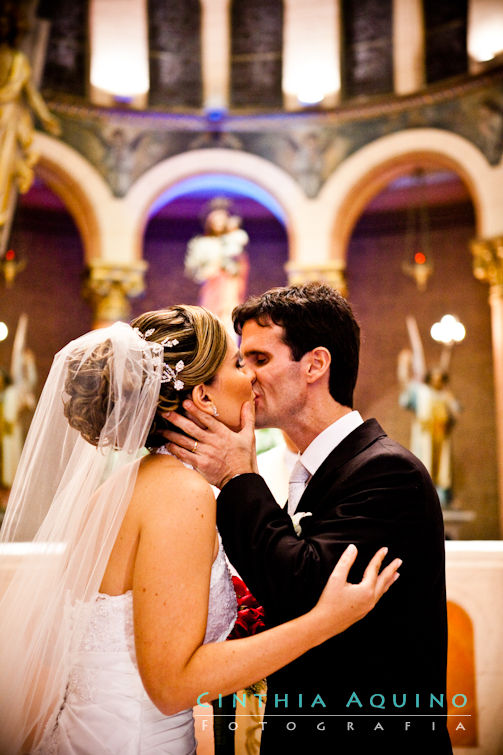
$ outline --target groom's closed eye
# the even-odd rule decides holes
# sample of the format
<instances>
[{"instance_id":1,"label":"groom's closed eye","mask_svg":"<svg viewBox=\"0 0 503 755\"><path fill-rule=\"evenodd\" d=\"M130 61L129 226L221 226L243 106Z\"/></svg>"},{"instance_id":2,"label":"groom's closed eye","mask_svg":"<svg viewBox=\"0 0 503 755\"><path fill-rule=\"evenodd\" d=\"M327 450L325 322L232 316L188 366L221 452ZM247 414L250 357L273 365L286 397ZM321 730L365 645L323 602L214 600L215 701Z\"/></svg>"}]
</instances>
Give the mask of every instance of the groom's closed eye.
<instances>
[{"instance_id":1,"label":"groom's closed eye","mask_svg":"<svg viewBox=\"0 0 503 755\"><path fill-rule=\"evenodd\" d=\"M266 353L253 351L251 352L246 352L245 357L246 361L258 366L265 365L269 360L269 355L265 354Z\"/></svg>"}]
</instances>

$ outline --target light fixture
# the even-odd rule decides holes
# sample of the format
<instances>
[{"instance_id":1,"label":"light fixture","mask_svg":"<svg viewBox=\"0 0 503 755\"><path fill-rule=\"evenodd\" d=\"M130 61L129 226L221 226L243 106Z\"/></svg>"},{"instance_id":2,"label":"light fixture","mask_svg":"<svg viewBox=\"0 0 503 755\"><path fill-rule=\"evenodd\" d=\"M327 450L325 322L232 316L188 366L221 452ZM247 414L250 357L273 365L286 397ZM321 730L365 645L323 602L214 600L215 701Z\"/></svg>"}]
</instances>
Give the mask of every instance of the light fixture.
<instances>
[{"instance_id":1,"label":"light fixture","mask_svg":"<svg viewBox=\"0 0 503 755\"><path fill-rule=\"evenodd\" d=\"M503 6L500 0L483 0L483 2L470 2L467 35L467 49L471 60L477 63L485 63L493 60L503 53Z\"/></svg>"},{"instance_id":2,"label":"light fixture","mask_svg":"<svg viewBox=\"0 0 503 755\"><path fill-rule=\"evenodd\" d=\"M327 92L322 80L318 77L314 75L306 75L299 81L296 95L300 104L304 106L313 106L322 102L326 96Z\"/></svg>"},{"instance_id":3,"label":"light fixture","mask_svg":"<svg viewBox=\"0 0 503 755\"><path fill-rule=\"evenodd\" d=\"M430 242L430 228L428 208L426 201L426 184L425 171L419 168L411 175L411 184L416 187L419 193L418 201L410 204L408 208L404 259L402 263L402 271L416 281L417 286L420 291L426 290L427 281L433 272L433 263Z\"/></svg>"},{"instance_id":4,"label":"light fixture","mask_svg":"<svg viewBox=\"0 0 503 755\"><path fill-rule=\"evenodd\" d=\"M118 104L134 104L136 100L144 99L149 88L147 12L145 0L91 0L89 9L90 41L90 78L93 100L98 104L109 104L106 100L106 95Z\"/></svg>"},{"instance_id":5,"label":"light fixture","mask_svg":"<svg viewBox=\"0 0 503 755\"><path fill-rule=\"evenodd\" d=\"M447 314L442 317L440 321L433 324L430 331L431 336L436 341L448 345L452 345L455 343L460 343L464 338L466 334L466 330L464 326L459 320L458 318L450 314Z\"/></svg>"},{"instance_id":6,"label":"light fixture","mask_svg":"<svg viewBox=\"0 0 503 755\"><path fill-rule=\"evenodd\" d=\"M5 322L1 321L0 322L0 342L2 342L7 338L9 331L7 326Z\"/></svg>"},{"instance_id":7,"label":"light fixture","mask_svg":"<svg viewBox=\"0 0 503 755\"><path fill-rule=\"evenodd\" d=\"M8 249L4 254L0 256L0 271L4 278L7 287L11 288L17 275L17 274L26 268L26 261L19 258L15 251L12 249Z\"/></svg>"},{"instance_id":8,"label":"light fixture","mask_svg":"<svg viewBox=\"0 0 503 755\"><path fill-rule=\"evenodd\" d=\"M466 330L464 326L457 317L451 314L446 314L437 322L433 324L430 330L431 337L437 342L443 344L443 347L440 359L440 368L443 373L447 375L449 373L450 363L453 346L459 343L465 338Z\"/></svg>"}]
</instances>

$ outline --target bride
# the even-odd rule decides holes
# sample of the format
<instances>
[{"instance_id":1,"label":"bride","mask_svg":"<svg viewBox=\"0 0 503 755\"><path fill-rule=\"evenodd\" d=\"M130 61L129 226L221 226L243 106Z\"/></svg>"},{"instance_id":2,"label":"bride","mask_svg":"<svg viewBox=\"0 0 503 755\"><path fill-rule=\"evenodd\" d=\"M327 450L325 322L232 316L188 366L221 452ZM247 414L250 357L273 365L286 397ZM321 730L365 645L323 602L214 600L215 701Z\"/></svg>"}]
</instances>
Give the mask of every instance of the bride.
<instances>
[{"instance_id":1,"label":"bride","mask_svg":"<svg viewBox=\"0 0 503 755\"><path fill-rule=\"evenodd\" d=\"M195 753L192 707L202 692L207 700L231 693L266 676L365 616L397 577L398 560L378 574L386 549L375 554L360 584L349 584L346 579L357 552L351 545L337 564L317 605L305 615L252 637L224 642L236 617L236 600L215 523L215 501L211 488L195 470L188 468L164 450L162 412L178 409L189 395L199 408L239 430L242 405L251 399L252 374L219 320L201 307L179 306L143 314L130 325L120 323L87 334L71 342L56 355L33 420L10 498L0 540L33 541L43 557L39 569L20 564L0 602L0 751L4 753L148 753L176 755ZM50 558L60 549L59 561Z\"/></svg>"}]
</instances>

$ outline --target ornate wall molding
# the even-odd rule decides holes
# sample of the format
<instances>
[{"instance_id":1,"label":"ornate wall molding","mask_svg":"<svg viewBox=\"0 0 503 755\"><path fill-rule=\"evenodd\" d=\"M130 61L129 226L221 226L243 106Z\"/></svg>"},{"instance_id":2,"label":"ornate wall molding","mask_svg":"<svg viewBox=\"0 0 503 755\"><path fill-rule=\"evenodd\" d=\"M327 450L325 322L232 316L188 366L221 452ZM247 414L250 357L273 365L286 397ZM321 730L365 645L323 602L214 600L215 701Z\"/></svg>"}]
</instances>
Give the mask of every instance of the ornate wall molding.
<instances>
[{"instance_id":1,"label":"ornate wall molding","mask_svg":"<svg viewBox=\"0 0 503 755\"><path fill-rule=\"evenodd\" d=\"M83 288L83 296L92 306L94 317L94 327L100 327L114 322L118 320L129 320L131 308L129 300L142 294L145 290L144 275L148 265L145 261L140 261L135 264L118 264L95 261L88 266Z\"/></svg>"},{"instance_id":2,"label":"ornate wall molding","mask_svg":"<svg viewBox=\"0 0 503 755\"><path fill-rule=\"evenodd\" d=\"M473 271L476 278L489 284L492 288L497 288L503 298L503 235L488 239L478 239L473 241L471 245L473 257Z\"/></svg>"},{"instance_id":3,"label":"ornate wall molding","mask_svg":"<svg viewBox=\"0 0 503 755\"><path fill-rule=\"evenodd\" d=\"M288 283L292 285L305 283L313 281L320 281L328 284L347 298L348 293L345 269L345 263L340 261L333 261L333 262L314 264L294 262L289 262L284 266L288 276Z\"/></svg>"},{"instance_id":4,"label":"ornate wall molding","mask_svg":"<svg viewBox=\"0 0 503 755\"><path fill-rule=\"evenodd\" d=\"M51 101L50 106L59 117L63 127L63 140L87 158L106 180L116 197L125 196L137 178L160 161L193 149L238 149L264 158L285 170L294 178L308 198L315 198L329 177L347 157L379 138L413 128L435 128L456 134L470 141L484 156L489 165L497 165L503 154L503 68L489 74L453 80L450 86L434 86L413 95L372 98L365 103L340 106L328 112L223 114L217 122L197 113L140 112L129 110L94 108L67 98Z\"/></svg>"}]
</instances>

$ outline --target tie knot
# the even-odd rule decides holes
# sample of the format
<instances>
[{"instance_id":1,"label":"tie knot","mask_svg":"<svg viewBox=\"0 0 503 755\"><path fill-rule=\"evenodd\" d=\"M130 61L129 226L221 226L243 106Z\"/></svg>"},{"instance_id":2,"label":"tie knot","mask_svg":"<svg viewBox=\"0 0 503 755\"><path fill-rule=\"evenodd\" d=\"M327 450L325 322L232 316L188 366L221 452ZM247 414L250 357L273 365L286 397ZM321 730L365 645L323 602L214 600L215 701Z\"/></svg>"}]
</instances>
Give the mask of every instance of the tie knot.
<instances>
[{"instance_id":1,"label":"tie knot","mask_svg":"<svg viewBox=\"0 0 503 755\"><path fill-rule=\"evenodd\" d=\"M299 459L298 459L292 470L289 482L289 488L288 505L287 510L290 515L294 513L304 491L306 483L310 475L306 468Z\"/></svg>"},{"instance_id":2,"label":"tie knot","mask_svg":"<svg viewBox=\"0 0 503 755\"><path fill-rule=\"evenodd\" d=\"M292 470L289 482L292 483L305 483L309 476L309 472L299 459L295 464Z\"/></svg>"}]
</instances>

